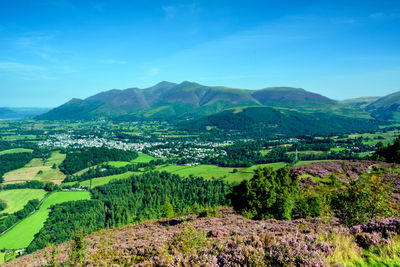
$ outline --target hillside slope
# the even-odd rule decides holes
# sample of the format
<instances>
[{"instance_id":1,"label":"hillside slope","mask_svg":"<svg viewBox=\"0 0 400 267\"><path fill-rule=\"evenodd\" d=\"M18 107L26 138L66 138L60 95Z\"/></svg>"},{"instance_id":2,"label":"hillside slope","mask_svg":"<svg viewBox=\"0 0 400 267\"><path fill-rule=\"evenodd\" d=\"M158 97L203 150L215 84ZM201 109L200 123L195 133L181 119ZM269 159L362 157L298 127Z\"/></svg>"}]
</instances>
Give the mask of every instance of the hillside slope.
<instances>
[{"instance_id":1,"label":"hillside slope","mask_svg":"<svg viewBox=\"0 0 400 267\"><path fill-rule=\"evenodd\" d=\"M393 93L383 97L371 103L365 107L366 111L370 112L373 117L377 119L386 120L394 120L399 121L400 119L400 91Z\"/></svg>"},{"instance_id":2,"label":"hillside slope","mask_svg":"<svg viewBox=\"0 0 400 267\"><path fill-rule=\"evenodd\" d=\"M378 100L381 97L377 97L371 96L373 97L363 97L347 99L340 101L339 102L339 103L351 106L356 108L360 108L363 109L367 106L373 102Z\"/></svg>"},{"instance_id":3,"label":"hillside slope","mask_svg":"<svg viewBox=\"0 0 400 267\"><path fill-rule=\"evenodd\" d=\"M265 136L270 135L289 135L328 134L342 132L356 132L361 131L376 130L377 126L373 120L350 118L333 114L323 113L306 113L285 109L281 109L269 107L247 107L245 108L233 108L208 116L195 120L181 123L180 128L190 131L206 131L212 129L234 132L235 131L244 132L250 134L256 134Z\"/></svg>"},{"instance_id":4,"label":"hillside slope","mask_svg":"<svg viewBox=\"0 0 400 267\"><path fill-rule=\"evenodd\" d=\"M132 88L121 90L114 89L100 93L82 100L78 99L73 99L63 105L37 117L38 119L55 120L72 120L105 118L134 119L142 118L159 119L184 118L194 118L212 114L228 108L242 106L268 106L294 108L299 110L329 112L337 114L368 118L368 115L360 110L339 103L333 100L318 94L309 92L303 89L286 87L275 87L258 90L250 90L229 88L220 86L206 86L186 81L179 84L168 82L161 82L152 87L144 89Z\"/></svg>"}]
</instances>

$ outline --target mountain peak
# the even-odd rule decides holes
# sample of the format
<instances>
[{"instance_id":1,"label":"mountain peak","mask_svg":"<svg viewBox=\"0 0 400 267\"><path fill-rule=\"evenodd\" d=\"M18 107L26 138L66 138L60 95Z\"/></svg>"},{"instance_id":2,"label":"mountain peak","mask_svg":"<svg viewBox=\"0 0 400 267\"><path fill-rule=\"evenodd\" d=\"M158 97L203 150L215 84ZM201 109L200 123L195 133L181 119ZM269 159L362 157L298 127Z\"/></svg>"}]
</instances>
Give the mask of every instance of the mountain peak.
<instances>
[{"instance_id":1,"label":"mountain peak","mask_svg":"<svg viewBox=\"0 0 400 267\"><path fill-rule=\"evenodd\" d=\"M166 81L162 81L158 83L154 86L152 87L159 86L173 86L178 84L172 82Z\"/></svg>"}]
</instances>

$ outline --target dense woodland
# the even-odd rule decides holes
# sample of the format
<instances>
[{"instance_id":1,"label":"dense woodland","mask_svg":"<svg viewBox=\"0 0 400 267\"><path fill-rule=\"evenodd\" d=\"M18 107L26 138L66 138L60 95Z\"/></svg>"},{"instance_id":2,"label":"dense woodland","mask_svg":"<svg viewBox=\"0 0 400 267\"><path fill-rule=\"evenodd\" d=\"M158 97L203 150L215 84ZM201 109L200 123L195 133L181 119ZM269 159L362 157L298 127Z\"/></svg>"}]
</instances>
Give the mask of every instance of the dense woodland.
<instances>
[{"instance_id":1,"label":"dense woodland","mask_svg":"<svg viewBox=\"0 0 400 267\"><path fill-rule=\"evenodd\" d=\"M104 162L111 161L130 161L134 159L138 156L137 152L131 151L127 151L115 149L111 149L104 147L97 148L92 146L91 148L87 148L77 151L66 151L67 155L65 160L63 162L59 167L62 172L66 174L72 174L84 169Z\"/></svg>"},{"instance_id":2,"label":"dense woodland","mask_svg":"<svg viewBox=\"0 0 400 267\"><path fill-rule=\"evenodd\" d=\"M32 243L28 246L27 251L28 253L45 247L49 243L55 244L72 238L74 234L80 231L84 231L88 233L104 228L105 214L104 204L100 201L96 200L81 200L77 201L67 202L52 206L52 208L48 218L44 226L36 236Z\"/></svg>"},{"instance_id":3,"label":"dense woodland","mask_svg":"<svg viewBox=\"0 0 400 267\"><path fill-rule=\"evenodd\" d=\"M373 155L373 159L382 161L391 162L400 163L400 137L398 137L394 142L394 143L385 147L386 146L381 145Z\"/></svg>"},{"instance_id":4,"label":"dense woodland","mask_svg":"<svg viewBox=\"0 0 400 267\"><path fill-rule=\"evenodd\" d=\"M81 201L74 203L67 203L53 206L49 218L26 251L31 252L44 247L48 242L59 243L73 238L74 234L78 229L86 233L102 228L122 225L147 219L158 218L197 212L201 209L208 207L214 207L228 204L225 196L228 191L229 187L226 183L220 180L207 181L202 178L184 178L164 172L148 172L141 175L109 183L91 190L92 200Z\"/></svg>"},{"instance_id":5,"label":"dense woodland","mask_svg":"<svg viewBox=\"0 0 400 267\"><path fill-rule=\"evenodd\" d=\"M268 107L249 107L236 110L232 109L201 118L197 120L193 120L180 123L178 126L190 132L205 132L222 133L241 136L247 138L261 138L279 136L319 135L339 133L364 132L378 129L375 121L371 120L341 116L325 113L306 113Z\"/></svg>"}]
</instances>

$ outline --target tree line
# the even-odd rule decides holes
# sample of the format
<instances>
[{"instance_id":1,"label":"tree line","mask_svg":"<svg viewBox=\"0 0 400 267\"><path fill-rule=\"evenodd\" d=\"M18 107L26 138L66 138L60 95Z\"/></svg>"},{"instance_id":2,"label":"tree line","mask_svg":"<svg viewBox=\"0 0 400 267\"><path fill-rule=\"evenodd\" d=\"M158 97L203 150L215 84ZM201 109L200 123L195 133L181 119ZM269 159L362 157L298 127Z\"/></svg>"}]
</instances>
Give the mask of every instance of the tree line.
<instances>
[{"instance_id":1,"label":"tree line","mask_svg":"<svg viewBox=\"0 0 400 267\"><path fill-rule=\"evenodd\" d=\"M130 161L138 157L137 152L131 151L127 151L116 149L112 149L104 147L92 147L90 148L85 148L79 151L73 150L67 150L66 152L67 154L65 160L59 165L59 169L65 174L70 175L84 169L104 162L111 161Z\"/></svg>"}]
</instances>

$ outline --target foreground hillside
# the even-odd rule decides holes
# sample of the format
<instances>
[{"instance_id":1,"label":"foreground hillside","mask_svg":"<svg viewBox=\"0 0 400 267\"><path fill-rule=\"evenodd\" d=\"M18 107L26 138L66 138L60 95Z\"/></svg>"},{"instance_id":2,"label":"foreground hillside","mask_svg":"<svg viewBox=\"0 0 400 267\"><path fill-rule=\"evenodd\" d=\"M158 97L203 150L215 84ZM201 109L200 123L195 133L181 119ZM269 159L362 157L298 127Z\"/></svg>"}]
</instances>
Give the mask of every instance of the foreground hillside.
<instances>
[{"instance_id":1,"label":"foreground hillside","mask_svg":"<svg viewBox=\"0 0 400 267\"><path fill-rule=\"evenodd\" d=\"M393 254L386 254L387 257L394 257L385 262L394 264L398 259L399 246L394 239L387 238L400 232L400 220L395 218L372 222L350 228L345 228L341 226L336 218L324 218L302 219L290 221L280 221L273 219L261 221L254 221L235 214L231 209L222 209L208 214L193 215L180 218L148 221L144 223L99 231L88 236L83 240L78 238L74 241L58 245L56 249L50 247L22 257L7 263L3 266L53 266L65 264L69 266L83 265L94 266L112 266L131 265L135 264L141 266L191 266L195 265L220 266L245 265L251 266L270 265L286 265L321 266L340 264L379 264L381 259L372 252L372 246L381 245L378 252L389 253L391 248Z\"/></svg>"}]
</instances>

